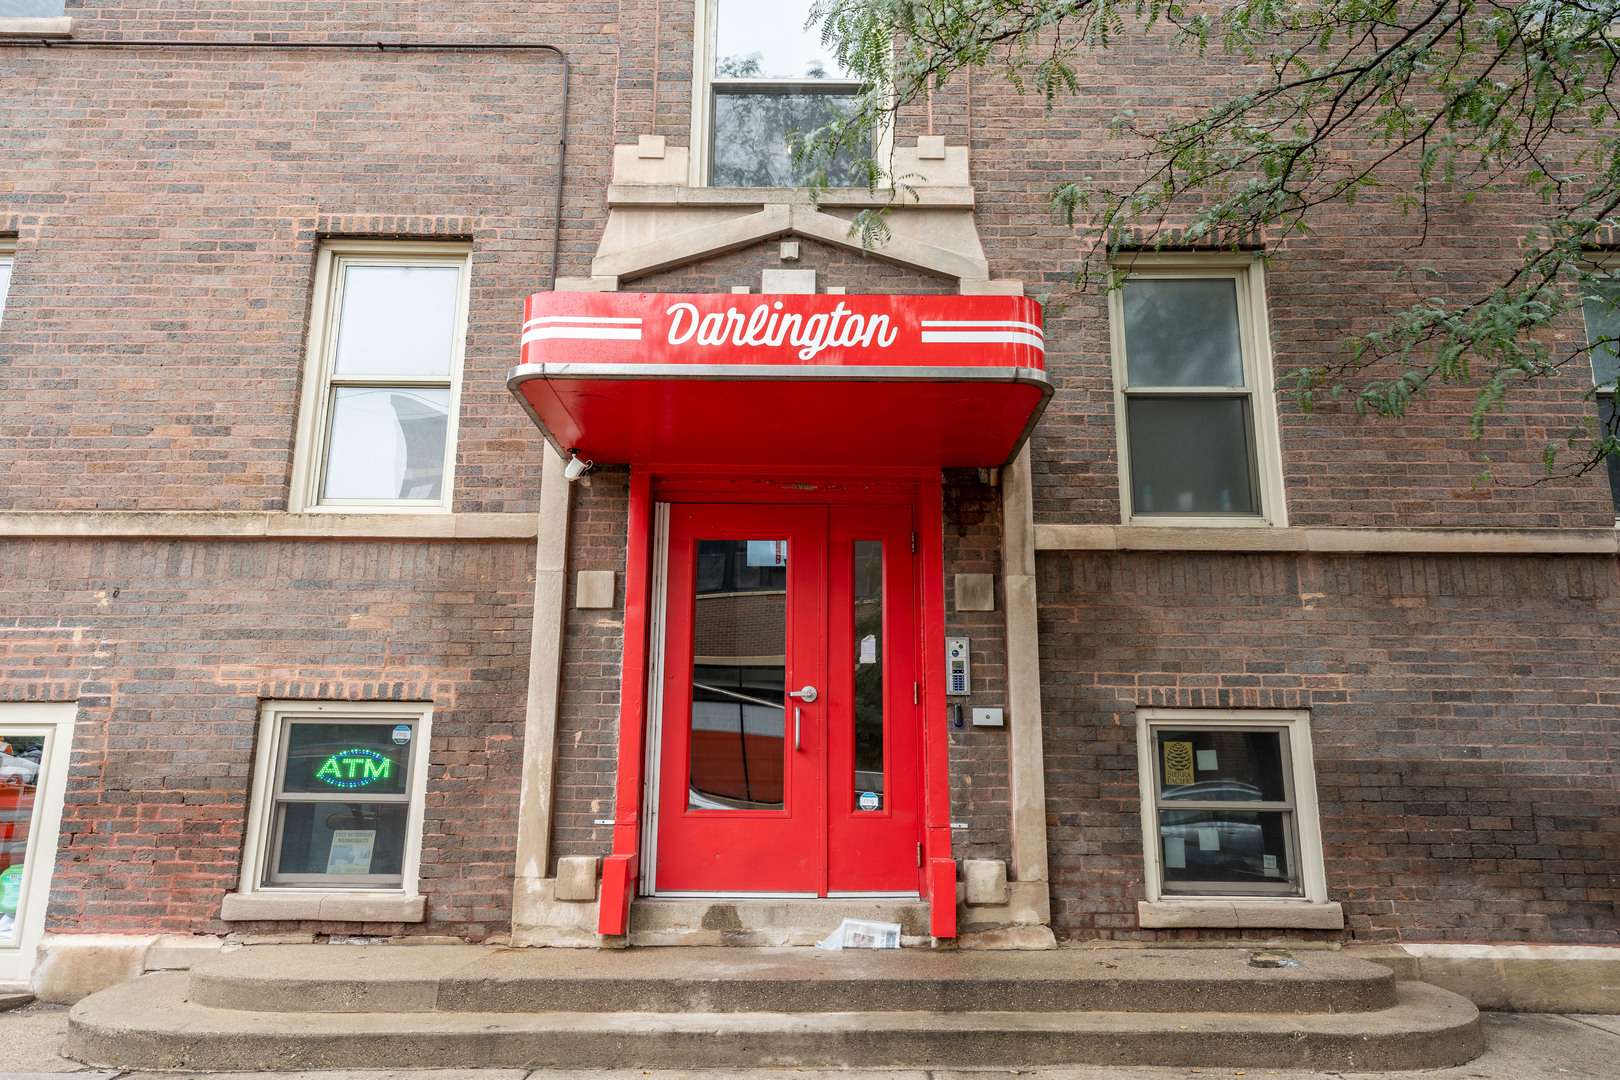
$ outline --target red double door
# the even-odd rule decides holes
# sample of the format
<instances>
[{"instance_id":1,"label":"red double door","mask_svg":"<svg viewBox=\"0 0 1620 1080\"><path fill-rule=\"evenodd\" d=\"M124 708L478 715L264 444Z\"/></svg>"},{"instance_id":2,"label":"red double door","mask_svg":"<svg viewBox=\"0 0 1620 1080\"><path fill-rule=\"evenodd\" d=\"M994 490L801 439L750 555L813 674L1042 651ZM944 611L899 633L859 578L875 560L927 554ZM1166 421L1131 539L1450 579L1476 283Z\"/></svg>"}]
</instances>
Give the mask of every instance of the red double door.
<instances>
[{"instance_id":1,"label":"red double door","mask_svg":"<svg viewBox=\"0 0 1620 1080\"><path fill-rule=\"evenodd\" d=\"M916 893L920 884L921 741L917 603L912 507L883 505L674 505L669 510L654 891L661 894L720 893L810 895Z\"/></svg>"}]
</instances>

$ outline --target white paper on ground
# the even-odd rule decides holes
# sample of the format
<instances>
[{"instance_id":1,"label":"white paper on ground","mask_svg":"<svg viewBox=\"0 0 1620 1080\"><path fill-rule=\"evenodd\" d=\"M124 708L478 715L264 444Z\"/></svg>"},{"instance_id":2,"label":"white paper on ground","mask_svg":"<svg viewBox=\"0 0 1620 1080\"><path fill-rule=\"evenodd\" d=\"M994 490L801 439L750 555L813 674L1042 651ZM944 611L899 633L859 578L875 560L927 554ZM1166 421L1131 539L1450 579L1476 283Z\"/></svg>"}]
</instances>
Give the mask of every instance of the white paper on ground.
<instances>
[{"instance_id":1,"label":"white paper on ground","mask_svg":"<svg viewBox=\"0 0 1620 1080\"><path fill-rule=\"evenodd\" d=\"M900 949L901 924L845 918L831 935L816 943L816 948L832 951L840 951L845 948Z\"/></svg>"}]
</instances>

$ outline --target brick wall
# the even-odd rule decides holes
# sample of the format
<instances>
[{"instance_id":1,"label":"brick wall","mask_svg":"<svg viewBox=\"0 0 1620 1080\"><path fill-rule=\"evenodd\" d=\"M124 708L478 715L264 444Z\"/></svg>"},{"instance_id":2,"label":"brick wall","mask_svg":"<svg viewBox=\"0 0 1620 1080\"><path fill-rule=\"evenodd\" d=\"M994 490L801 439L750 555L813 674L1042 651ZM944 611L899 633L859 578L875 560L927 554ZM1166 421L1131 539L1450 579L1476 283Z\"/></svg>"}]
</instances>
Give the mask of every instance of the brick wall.
<instances>
[{"instance_id":1,"label":"brick wall","mask_svg":"<svg viewBox=\"0 0 1620 1080\"><path fill-rule=\"evenodd\" d=\"M1136 930L1135 901L1145 895L1134 718L1137 707L1310 709L1330 898L1343 903L1354 940L1620 942L1620 784L1619 678L1610 668L1620 636L1620 585L1614 560L1594 558L1330 557L1047 553L1039 557L1048 811L1055 930L1072 937L1154 937Z\"/></svg>"},{"instance_id":2,"label":"brick wall","mask_svg":"<svg viewBox=\"0 0 1620 1080\"><path fill-rule=\"evenodd\" d=\"M532 604L532 544L243 543L42 541L0 543L0 701L77 700L80 708L48 924L56 931L187 933L295 929L345 933L453 934L478 939L508 928ZM236 885L262 699L433 701L435 706L421 864L421 890L428 898L428 921L419 925L224 924L218 920L221 896Z\"/></svg>"}]
</instances>

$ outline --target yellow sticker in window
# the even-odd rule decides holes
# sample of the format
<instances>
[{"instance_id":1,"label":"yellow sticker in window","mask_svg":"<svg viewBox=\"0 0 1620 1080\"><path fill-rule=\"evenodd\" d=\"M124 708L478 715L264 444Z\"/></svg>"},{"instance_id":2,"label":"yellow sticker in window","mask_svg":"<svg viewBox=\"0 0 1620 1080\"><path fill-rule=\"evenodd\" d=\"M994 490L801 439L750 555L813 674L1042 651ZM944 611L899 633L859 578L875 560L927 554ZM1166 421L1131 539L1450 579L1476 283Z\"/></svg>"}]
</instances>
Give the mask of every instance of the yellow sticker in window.
<instances>
[{"instance_id":1,"label":"yellow sticker in window","mask_svg":"<svg viewBox=\"0 0 1620 1080\"><path fill-rule=\"evenodd\" d=\"M1163 743L1165 785L1169 787L1190 785L1194 783L1194 757L1193 744L1189 742L1167 742Z\"/></svg>"}]
</instances>

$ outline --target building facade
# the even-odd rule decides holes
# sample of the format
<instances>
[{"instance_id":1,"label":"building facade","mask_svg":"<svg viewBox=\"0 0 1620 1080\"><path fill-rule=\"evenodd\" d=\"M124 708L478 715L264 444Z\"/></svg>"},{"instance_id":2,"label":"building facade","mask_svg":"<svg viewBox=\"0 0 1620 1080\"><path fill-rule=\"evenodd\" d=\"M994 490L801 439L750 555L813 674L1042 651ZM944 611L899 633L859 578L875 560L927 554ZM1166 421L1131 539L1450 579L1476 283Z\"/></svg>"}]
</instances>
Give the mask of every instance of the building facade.
<instances>
[{"instance_id":1,"label":"building facade","mask_svg":"<svg viewBox=\"0 0 1620 1080\"><path fill-rule=\"evenodd\" d=\"M1237 67L1152 44L1097 54L1088 93L1046 104L978 73L903 111L882 150L915 193L893 201L888 241L864 252L848 223L888 193L836 188L813 204L778 141L852 92L792 6L724 0L447 0L388 6L70 0L0 19L5 85L0 350L0 812L6 815L0 979L120 934L139 965L225 940L350 936L528 944L809 943L847 914L898 920L910 942L1030 948L1083 939L1620 944L1616 507L1606 476L1541 483L1541 446L1597 414L1589 371L1542 379L1468 438L1469 388L1443 391L1400 421L1363 419L1332 401L1307 414L1273 383L1412 298L1396 266L1439 266L1446 294L1465 297L1513 263L1536 199L1513 189L1456 211L1419 238L1392 194L1333 212L1310 237L1233 253L1145 239L1119 292L1066 290L1097 252L1047 212L1047 191L1065 177L1135 168L1105 130L1120 108L1169 109L1234 84Z\"/></svg>"}]
</instances>

